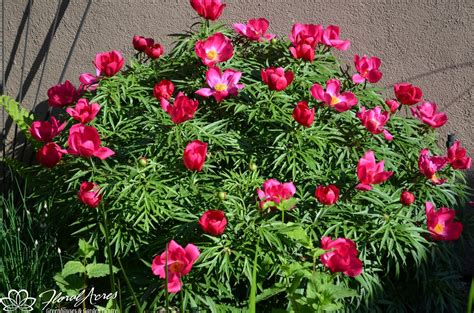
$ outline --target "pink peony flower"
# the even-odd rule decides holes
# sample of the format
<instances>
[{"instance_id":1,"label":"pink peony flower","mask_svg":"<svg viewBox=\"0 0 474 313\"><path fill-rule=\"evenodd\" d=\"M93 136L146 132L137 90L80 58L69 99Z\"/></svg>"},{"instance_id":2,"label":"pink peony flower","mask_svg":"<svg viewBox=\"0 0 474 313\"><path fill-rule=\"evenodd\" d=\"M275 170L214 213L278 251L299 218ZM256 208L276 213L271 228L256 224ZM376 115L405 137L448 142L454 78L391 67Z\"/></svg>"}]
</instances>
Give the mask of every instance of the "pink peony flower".
<instances>
[{"instance_id":1,"label":"pink peony flower","mask_svg":"<svg viewBox=\"0 0 474 313\"><path fill-rule=\"evenodd\" d=\"M456 211L452 209L443 207L436 211L434 205L430 202L425 202L425 208L427 220L427 227L430 232L433 239L438 241L442 241L457 240L460 236L463 230L463 226L461 222L455 222L454 220L456 213Z\"/></svg>"},{"instance_id":2,"label":"pink peony flower","mask_svg":"<svg viewBox=\"0 0 474 313\"><path fill-rule=\"evenodd\" d=\"M56 120L54 116L51 116L50 121L34 121L30 127L29 131L32 137L37 140L43 142L49 142L61 132L65 128L66 122L65 122L60 125L58 120Z\"/></svg>"},{"instance_id":3,"label":"pink peony flower","mask_svg":"<svg viewBox=\"0 0 474 313\"><path fill-rule=\"evenodd\" d=\"M349 49L350 45L350 41L348 40L341 40L339 37L339 26L329 25L324 31L322 37L322 43L329 47L333 47L338 50L345 50Z\"/></svg>"},{"instance_id":4,"label":"pink peony flower","mask_svg":"<svg viewBox=\"0 0 474 313\"><path fill-rule=\"evenodd\" d=\"M100 105L97 103L91 103L90 105L88 100L84 98L80 98L74 108L66 108L66 112L77 121L83 124L89 123L95 118L98 113L100 109Z\"/></svg>"},{"instance_id":5,"label":"pink peony flower","mask_svg":"<svg viewBox=\"0 0 474 313\"><path fill-rule=\"evenodd\" d=\"M221 15L226 5L227 4L222 4L220 0L190 0L190 3L193 9L202 17L206 19L211 20L213 21L218 19Z\"/></svg>"},{"instance_id":6,"label":"pink peony flower","mask_svg":"<svg viewBox=\"0 0 474 313\"><path fill-rule=\"evenodd\" d=\"M56 85L48 89L47 93L48 97L48 102L49 106L54 107L62 107L73 103L79 96L78 92L72 83L68 79L64 83Z\"/></svg>"},{"instance_id":7,"label":"pink peony flower","mask_svg":"<svg viewBox=\"0 0 474 313\"><path fill-rule=\"evenodd\" d=\"M114 155L116 153L110 149L105 147L101 147L101 141L99 135L97 131L94 127L90 126L86 126L82 124L76 124L71 127L69 131L68 144L69 145L68 152L69 154L82 156L87 158L90 157L95 156L102 160Z\"/></svg>"},{"instance_id":8,"label":"pink peony flower","mask_svg":"<svg viewBox=\"0 0 474 313\"><path fill-rule=\"evenodd\" d=\"M198 107L198 100L193 100L187 97L183 92L179 92L175 99L175 100L172 106L165 98L160 99L162 109L170 115L171 119L175 124L179 124L193 118L196 111Z\"/></svg>"},{"instance_id":9,"label":"pink peony flower","mask_svg":"<svg viewBox=\"0 0 474 313\"><path fill-rule=\"evenodd\" d=\"M200 218L198 223L204 232L213 236L219 236L224 233L227 224L227 220L223 211L219 210L208 210Z\"/></svg>"},{"instance_id":10,"label":"pink peony flower","mask_svg":"<svg viewBox=\"0 0 474 313\"><path fill-rule=\"evenodd\" d=\"M82 182L80 186L80 190L78 191L77 195L80 201L86 205L92 208L96 208L99 204L102 198L102 195L100 194L100 190L99 186L92 182Z\"/></svg>"},{"instance_id":11,"label":"pink peony flower","mask_svg":"<svg viewBox=\"0 0 474 313\"><path fill-rule=\"evenodd\" d=\"M370 132L374 134L378 134L383 133L386 140L393 141L393 137L384 127L388 121L390 117L389 112L385 111L382 112L381 107L377 106L374 108L367 111L365 107L361 107L360 112L356 113L356 117L360 120L365 128Z\"/></svg>"},{"instance_id":12,"label":"pink peony flower","mask_svg":"<svg viewBox=\"0 0 474 313\"><path fill-rule=\"evenodd\" d=\"M411 111L414 117L415 117L427 125L434 128L438 128L442 126L446 123L448 119L447 115L443 112L437 112L437 106L435 103L427 102L423 102L422 104L411 108Z\"/></svg>"},{"instance_id":13,"label":"pink peony flower","mask_svg":"<svg viewBox=\"0 0 474 313\"><path fill-rule=\"evenodd\" d=\"M257 189L257 193L261 201L259 203L260 208L263 208L264 204L270 201L276 203L274 204L278 204L283 200L287 200L293 197L296 192L295 186L292 182L282 183L274 179L269 179L264 182L262 189Z\"/></svg>"},{"instance_id":14,"label":"pink peony flower","mask_svg":"<svg viewBox=\"0 0 474 313\"><path fill-rule=\"evenodd\" d=\"M166 99L168 99L167 100L171 98L175 88L173 83L171 81L167 80L161 80L161 81L157 83L154 85L153 94L157 100Z\"/></svg>"},{"instance_id":15,"label":"pink peony flower","mask_svg":"<svg viewBox=\"0 0 474 313\"><path fill-rule=\"evenodd\" d=\"M85 92L87 90L92 91L96 90L98 86L99 78L90 73L82 73L79 78L80 84L81 82L79 89L81 92Z\"/></svg>"},{"instance_id":16,"label":"pink peony flower","mask_svg":"<svg viewBox=\"0 0 474 313\"><path fill-rule=\"evenodd\" d=\"M163 54L164 50L162 45L158 43L154 43L153 45L150 45L146 47L145 51L146 55L152 59L157 59Z\"/></svg>"},{"instance_id":17,"label":"pink peony flower","mask_svg":"<svg viewBox=\"0 0 474 313\"><path fill-rule=\"evenodd\" d=\"M321 203L325 205L331 205L337 202L339 198L340 190L335 185L331 184L327 186L318 185L315 191L315 196L317 200Z\"/></svg>"},{"instance_id":18,"label":"pink peony flower","mask_svg":"<svg viewBox=\"0 0 474 313\"><path fill-rule=\"evenodd\" d=\"M218 32L204 40L198 41L195 46L195 51L196 55L200 58L203 63L208 66L212 66L217 63L224 62L232 58L234 52L231 40L222 34Z\"/></svg>"},{"instance_id":19,"label":"pink peony flower","mask_svg":"<svg viewBox=\"0 0 474 313\"><path fill-rule=\"evenodd\" d=\"M271 34L267 34L268 26L269 28L269 23L267 19L263 18L257 19L250 19L247 24L237 23L233 24L233 29L241 35L246 37L250 40L255 41L261 41L262 37L268 40L272 39L277 35Z\"/></svg>"},{"instance_id":20,"label":"pink peony flower","mask_svg":"<svg viewBox=\"0 0 474 313\"><path fill-rule=\"evenodd\" d=\"M166 287L169 293L174 293L179 292L182 287L181 277L189 273L193 265L200 255L199 249L194 244L188 244L184 249L177 243L172 239L168 244L166 250L161 255L154 257L152 264L152 271L154 275L158 276L162 279L166 279L168 275L168 284Z\"/></svg>"},{"instance_id":21,"label":"pink peony flower","mask_svg":"<svg viewBox=\"0 0 474 313\"><path fill-rule=\"evenodd\" d=\"M287 71L285 72L284 68L280 67L276 68L270 66L269 68L261 70L261 77L263 82L268 86L270 90L274 90L279 91L286 89L292 82L294 78L294 75L292 71Z\"/></svg>"},{"instance_id":22,"label":"pink peony flower","mask_svg":"<svg viewBox=\"0 0 474 313\"><path fill-rule=\"evenodd\" d=\"M67 154L67 151L61 148L60 146L53 142L48 142L41 148L37 151L36 156L37 161L43 166L50 168L54 167L57 163L59 163L62 158L62 154Z\"/></svg>"},{"instance_id":23,"label":"pink peony flower","mask_svg":"<svg viewBox=\"0 0 474 313\"><path fill-rule=\"evenodd\" d=\"M394 85L394 92L397 99L403 104L408 105L412 105L417 103L421 101L422 99L423 94L421 89L420 88L408 83L400 83Z\"/></svg>"},{"instance_id":24,"label":"pink peony flower","mask_svg":"<svg viewBox=\"0 0 474 313\"><path fill-rule=\"evenodd\" d=\"M293 111L292 115L295 121L296 121L301 125L305 127L310 127L311 125L314 121L315 108L310 109L306 101L302 101L298 102Z\"/></svg>"},{"instance_id":25,"label":"pink peony flower","mask_svg":"<svg viewBox=\"0 0 474 313\"><path fill-rule=\"evenodd\" d=\"M321 239L321 248L330 251L321 255L320 258L321 262L333 272L341 272L348 276L353 277L361 274L363 265L361 261L358 257L358 252L355 244L352 240L344 238L338 238L334 240L326 236Z\"/></svg>"},{"instance_id":26,"label":"pink peony flower","mask_svg":"<svg viewBox=\"0 0 474 313\"><path fill-rule=\"evenodd\" d=\"M386 181L392 176L393 172L389 171L384 171L384 161L380 161L379 163L376 163L374 152L369 150L365 154L359 161L357 167L357 175L360 182L355 188L362 191L370 191L373 187L370 185L376 184L380 184Z\"/></svg>"},{"instance_id":27,"label":"pink peony flower","mask_svg":"<svg viewBox=\"0 0 474 313\"><path fill-rule=\"evenodd\" d=\"M424 175L429 179L436 185L444 183L447 179L441 179L437 177L436 173L447 165L448 160L444 157L440 156L430 156L430 153L428 149L422 149L419 156L418 165L420 171Z\"/></svg>"},{"instance_id":28,"label":"pink peony flower","mask_svg":"<svg viewBox=\"0 0 474 313\"><path fill-rule=\"evenodd\" d=\"M303 59L312 62L314 59L315 54L314 50L316 46L321 40L323 29L322 25L306 24L301 24L297 23L292 26L292 33L288 36L293 46L289 49L295 59Z\"/></svg>"},{"instance_id":29,"label":"pink peony flower","mask_svg":"<svg viewBox=\"0 0 474 313\"><path fill-rule=\"evenodd\" d=\"M115 75L120 71L124 64L124 59L122 55L119 51L114 50L109 52L104 52L96 54L94 64L96 68L97 76L105 76L110 77Z\"/></svg>"},{"instance_id":30,"label":"pink peony flower","mask_svg":"<svg viewBox=\"0 0 474 313\"><path fill-rule=\"evenodd\" d=\"M463 146L462 148L460 141L457 140L448 150L447 157L447 159L449 163L453 169L462 169L460 170L468 169L471 167L472 159L466 155L466 150Z\"/></svg>"},{"instance_id":31,"label":"pink peony flower","mask_svg":"<svg viewBox=\"0 0 474 313\"><path fill-rule=\"evenodd\" d=\"M188 143L184 151L183 160L184 165L187 169L197 171L201 171L205 162L207 153L207 147L208 147L207 143L197 140L195 140Z\"/></svg>"},{"instance_id":32,"label":"pink peony flower","mask_svg":"<svg viewBox=\"0 0 474 313\"><path fill-rule=\"evenodd\" d=\"M324 90L322 86L316 83L312 86L310 90L313 97L318 100L324 102L328 106L332 107L339 112L343 112L349 110L357 104L358 100L352 92L346 92L340 93L340 81L336 79L331 79L326 82L326 90Z\"/></svg>"},{"instance_id":33,"label":"pink peony flower","mask_svg":"<svg viewBox=\"0 0 474 313\"><path fill-rule=\"evenodd\" d=\"M366 81L367 79L371 83L376 83L382 78L382 74L379 70L381 63L380 58L374 57L368 58L365 54L361 59L358 55L354 55L354 61L355 67L358 72L359 73L352 76L353 81L358 84Z\"/></svg>"},{"instance_id":34,"label":"pink peony flower","mask_svg":"<svg viewBox=\"0 0 474 313\"><path fill-rule=\"evenodd\" d=\"M197 94L204 97L208 97L213 96L217 102L221 102L225 98L229 96L237 96L238 90L243 88L245 86L242 84L238 84L242 73L231 69L225 70L223 74L218 67L212 67L207 70L206 75L206 79L208 84L210 88L202 88L196 91L196 95Z\"/></svg>"},{"instance_id":35,"label":"pink peony flower","mask_svg":"<svg viewBox=\"0 0 474 313\"><path fill-rule=\"evenodd\" d=\"M148 46L152 46L154 44L154 40L151 38L146 38L142 36L135 35L133 38L132 43L135 49L140 52L145 52L145 51Z\"/></svg>"},{"instance_id":36,"label":"pink peony flower","mask_svg":"<svg viewBox=\"0 0 474 313\"><path fill-rule=\"evenodd\" d=\"M387 99L386 101L385 99L385 103L388 107L391 113L392 114L396 113L396 112L400 106L400 104L395 100L391 99Z\"/></svg>"}]
</instances>

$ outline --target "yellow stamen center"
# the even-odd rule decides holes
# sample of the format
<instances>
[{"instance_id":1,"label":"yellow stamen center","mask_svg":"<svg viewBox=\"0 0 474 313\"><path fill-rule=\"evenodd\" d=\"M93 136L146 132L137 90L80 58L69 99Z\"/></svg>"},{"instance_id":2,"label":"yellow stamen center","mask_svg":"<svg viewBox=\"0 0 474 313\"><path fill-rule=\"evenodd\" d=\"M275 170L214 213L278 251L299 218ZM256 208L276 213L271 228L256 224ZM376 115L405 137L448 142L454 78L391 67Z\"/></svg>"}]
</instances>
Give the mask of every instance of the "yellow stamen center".
<instances>
[{"instance_id":1,"label":"yellow stamen center","mask_svg":"<svg viewBox=\"0 0 474 313\"><path fill-rule=\"evenodd\" d=\"M183 268L183 264L181 262L177 261L169 265L169 271L171 272L180 273Z\"/></svg>"},{"instance_id":2,"label":"yellow stamen center","mask_svg":"<svg viewBox=\"0 0 474 313\"><path fill-rule=\"evenodd\" d=\"M218 54L216 50L214 49L211 50L206 53L208 59L213 60L215 60L217 58Z\"/></svg>"},{"instance_id":3,"label":"yellow stamen center","mask_svg":"<svg viewBox=\"0 0 474 313\"><path fill-rule=\"evenodd\" d=\"M434 228L433 231L438 234L442 234L444 230L444 226L442 224L438 223Z\"/></svg>"},{"instance_id":4,"label":"yellow stamen center","mask_svg":"<svg viewBox=\"0 0 474 313\"><path fill-rule=\"evenodd\" d=\"M341 102L341 101L338 97L334 96L332 96L331 100L330 105L333 106Z\"/></svg>"},{"instance_id":5,"label":"yellow stamen center","mask_svg":"<svg viewBox=\"0 0 474 313\"><path fill-rule=\"evenodd\" d=\"M218 83L214 85L214 89L217 91L223 91L227 89L229 87L225 84L221 83Z\"/></svg>"}]
</instances>

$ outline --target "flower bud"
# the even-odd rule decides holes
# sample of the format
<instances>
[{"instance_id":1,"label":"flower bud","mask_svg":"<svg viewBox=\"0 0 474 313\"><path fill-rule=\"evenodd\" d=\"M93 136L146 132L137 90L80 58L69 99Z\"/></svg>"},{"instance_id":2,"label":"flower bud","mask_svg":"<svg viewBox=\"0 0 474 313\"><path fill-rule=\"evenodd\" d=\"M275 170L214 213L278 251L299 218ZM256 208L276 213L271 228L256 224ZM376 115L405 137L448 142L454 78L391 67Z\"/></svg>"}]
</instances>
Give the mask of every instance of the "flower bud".
<instances>
[{"instance_id":1,"label":"flower bud","mask_svg":"<svg viewBox=\"0 0 474 313\"><path fill-rule=\"evenodd\" d=\"M227 193L223 191L219 191L221 192L218 192L218 198L222 201L226 200L227 198Z\"/></svg>"},{"instance_id":2,"label":"flower bud","mask_svg":"<svg viewBox=\"0 0 474 313\"><path fill-rule=\"evenodd\" d=\"M148 164L148 160L144 157L140 157L138 161L140 166L143 167L144 167Z\"/></svg>"},{"instance_id":3,"label":"flower bud","mask_svg":"<svg viewBox=\"0 0 474 313\"><path fill-rule=\"evenodd\" d=\"M400 201L403 205L408 206L410 206L415 200L415 198L414 194L406 190L401 193Z\"/></svg>"}]
</instances>

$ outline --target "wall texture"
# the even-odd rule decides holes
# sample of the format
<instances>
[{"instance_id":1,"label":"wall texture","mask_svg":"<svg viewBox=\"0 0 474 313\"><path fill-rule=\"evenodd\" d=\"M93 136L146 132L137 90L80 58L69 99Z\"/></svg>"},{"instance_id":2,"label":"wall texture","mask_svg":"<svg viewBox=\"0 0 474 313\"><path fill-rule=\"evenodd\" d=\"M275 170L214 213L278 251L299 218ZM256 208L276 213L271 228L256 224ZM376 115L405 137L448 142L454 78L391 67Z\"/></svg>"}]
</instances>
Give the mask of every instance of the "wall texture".
<instances>
[{"instance_id":1,"label":"wall texture","mask_svg":"<svg viewBox=\"0 0 474 313\"><path fill-rule=\"evenodd\" d=\"M394 83L402 81L411 82L422 87L426 99L437 103L449 116L449 122L441 130L443 143L446 133L451 132L456 134L468 148L470 155L474 154L473 120L474 116L474 82L473 67L474 33L473 28L474 4L472 0L302 0L223 0L228 4L221 19L227 23L242 22L254 17L266 17L270 22L270 31L286 38L294 22L333 24L340 25L343 38L352 39L352 49L340 54L345 62L350 63L354 54L365 54L378 56L382 61L383 78L379 84L388 96L392 96L391 88ZM46 100L46 90L57 82L64 68L67 55L71 53L70 63L65 72L65 78L77 83L80 72L93 72L92 60L96 52L119 49L127 56L132 55L131 39L134 34L149 36L162 43L168 51L172 45L172 39L166 35L187 30L197 17L187 0L92 0L87 16L83 19L88 0L60 0L61 10L57 31L53 41L46 66L43 82L39 91L39 102ZM32 108L45 55L44 48L59 0L35 0L33 4L23 80L26 93L23 106ZM21 70L26 30L26 15L28 0L3 0L5 4L5 24L6 94L17 96L21 79ZM78 31L82 18L85 22L74 50L70 52L71 44ZM10 129L9 140L13 136Z\"/></svg>"}]
</instances>

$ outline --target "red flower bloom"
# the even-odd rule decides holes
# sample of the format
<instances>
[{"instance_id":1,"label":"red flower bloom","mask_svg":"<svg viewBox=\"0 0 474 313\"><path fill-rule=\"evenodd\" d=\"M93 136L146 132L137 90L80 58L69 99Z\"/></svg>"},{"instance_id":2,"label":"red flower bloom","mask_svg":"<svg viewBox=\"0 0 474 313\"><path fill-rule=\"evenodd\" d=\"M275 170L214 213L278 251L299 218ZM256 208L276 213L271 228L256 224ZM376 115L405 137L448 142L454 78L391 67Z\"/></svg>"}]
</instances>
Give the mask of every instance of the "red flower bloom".
<instances>
[{"instance_id":1,"label":"red flower bloom","mask_svg":"<svg viewBox=\"0 0 474 313\"><path fill-rule=\"evenodd\" d=\"M426 202L425 207L426 214L427 220L427 227L431 234L434 240L442 241L457 240L462 232L463 228L462 223L453 221L457 212L452 209L443 207L436 211L434 205L430 202Z\"/></svg>"},{"instance_id":2,"label":"red flower bloom","mask_svg":"<svg viewBox=\"0 0 474 313\"><path fill-rule=\"evenodd\" d=\"M446 123L448 119L447 115L443 112L437 112L437 104L428 102L423 102L422 104L411 108L411 113L412 111L413 116L417 118L425 124L434 128L438 128L442 126Z\"/></svg>"},{"instance_id":3,"label":"red flower bloom","mask_svg":"<svg viewBox=\"0 0 474 313\"><path fill-rule=\"evenodd\" d=\"M96 68L97 76L106 76L110 77L115 75L120 71L124 64L124 59L122 55L119 51L114 50L109 52L104 52L96 54L94 63Z\"/></svg>"},{"instance_id":4,"label":"red flower bloom","mask_svg":"<svg viewBox=\"0 0 474 313\"><path fill-rule=\"evenodd\" d=\"M274 204L278 204L283 200L287 200L293 197L296 192L295 186L292 182L282 183L275 179L269 179L264 182L262 190L257 188L257 193L261 201L258 203L261 209L265 203L270 201L276 203Z\"/></svg>"},{"instance_id":5,"label":"red flower bloom","mask_svg":"<svg viewBox=\"0 0 474 313\"><path fill-rule=\"evenodd\" d=\"M400 201L403 205L408 206L410 206L415 200L415 195L412 193L406 190L404 190L401 194Z\"/></svg>"},{"instance_id":6,"label":"red flower bloom","mask_svg":"<svg viewBox=\"0 0 474 313\"><path fill-rule=\"evenodd\" d=\"M81 92L85 92L87 90L92 91L96 90L98 86L99 78L90 73L82 73L79 78L80 84L81 82L79 89Z\"/></svg>"},{"instance_id":7,"label":"red flower bloom","mask_svg":"<svg viewBox=\"0 0 474 313\"><path fill-rule=\"evenodd\" d=\"M350 109L357 104L358 100L352 92L346 92L340 93L340 81L336 79L331 79L326 82L326 90L324 90L322 86L316 83L311 87L310 91L313 97L318 100L324 102L327 106L332 107L339 112L344 112Z\"/></svg>"},{"instance_id":8,"label":"red flower bloom","mask_svg":"<svg viewBox=\"0 0 474 313\"><path fill-rule=\"evenodd\" d=\"M322 25L308 24L300 24L298 23L293 25L292 32L289 36L289 38L293 46L289 48L294 58L299 59L303 59L307 61L314 61L314 50L316 46L321 40L323 29Z\"/></svg>"},{"instance_id":9,"label":"red flower bloom","mask_svg":"<svg viewBox=\"0 0 474 313\"><path fill-rule=\"evenodd\" d=\"M339 37L339 27L334 25L329 25L324 31L322 37L322 41L326 46L333 47L338 50L345 50L349 49L350 45L350 41L348 40L341 40Z\"/></svg>"},{"instance_id":10,"label":"red flower bloom","mask_svg":"<svg viewBox=\"0 0 474 313\"><path fill-rule=\"evenodd\" d=\"M78 92L72 83L68 79L64 83L56 85L48 89L47 93L48 97L48 102L49 106L56 107L62 107L73 103L79 96Z\"/></svg>"},{"instance_id":11,"label":"red flower bloom","mask_svg":"<svg viewBox=\"0 0 474 313\"><path fill-rule=\"evenodd\" d=\"M366 79L371 83L375 83L379 81L382 77L382 73L378 70L381 64L380 58L374 57L368 58L365 54L361 59L358 55L354 55L354 63L358 74L354 74L352 77L353 81L358 84L363 83Z\"/></svg>"},{"instance_id":12,"label":"red flower bloom","mask_svg":"<svg viewBox=\"0 0 474 313\"><path fill-rule=\"evenodd\" d=\"M218 236L224 233L227 223L227 221L224 212L220 210L207 210L201 217L198 222L200 226L204 232L213 236Z\"/></svg>"},{"instance_id":13,"label":"red flower bloom","mask_svg":"<svg viewBox=\"0 0 474 313\"><path fill-rule=\"evenodd\" d=\"M241 23L237 23L233 24L233 29L241 35L246 37L250 40L255 41L261 41L262 37L268 40L274 39L275 35L273 34L267 34L268 26L269 28L269 23L267 19L263 18L257 19L250 19L246 25Z\"/></svg>"},{"instance_id":14,"label":"red flower bloom","mask_svg":"<svg viewBox=\"0 0 474 313\"><path fill-rule=\"evenodd\" d=\"M220 0L190 0L190 3L193 9L202 17L206 19L211 20L213 21L218 19L222 13L226 5L227 4L222 4Z\"/></svg>"},{"instance_id":15,"label":"red flower bloom","mask_svg":"<svg viewBox=\"0 0 474 313\"><path fill-rule=\"evenodd\" d=\"M65 122L60 125L58 121L56 120L54 116L51 116L50 121L34 121L30 127L29 131L32 137L37 140L43 142L50 142L55 137L65 128L66 122Z\"/></svg>"},{"instance_id":16,"label":"red flower bloom","mask_svg":"<svg viewBox=\"0 0 474 313\"><path fill-rule=\"evenodd\" d=\"M471 167L472 159L466 155L466 150L463 146L462 148L460 141L457 140L448 150L447 157L447 159L449 163L453 169L468 169Z\"/></svg>"},{"instance_id":17,"label":"red flower bloom","mask_svg":"<svg viewBox=\"0 0 474 313\"><path fill-rule=\"evenodd\" d=\"M358 253L355 243L352 240L344 238L338 238L332 241L330 237L323 237L321 241L321 248L325 250L330 250L330 251L320 256L321 262L333 272L341 272L350 277L354 277L362 273L362 268L363 266L361 260L357 257Z\"/></svg>"},{"instance_id":18,"label":"red flower bloom","mask_svg":"<svg viewBox=\"0 0 474 313\"><path fill-rule=\"evenodd\" d=\"M187 169L197 171L201 171L205 162L207 153L207 147L208 147L207 143L202 142L198 140L194 140L187 144L184 152L183 159L184 164Z\"/></svg>"},{"instance_id":19,"label":"red flower bloom","mask_svg":"<svg viewBox=\"0 0 474 313\"><path fill-rule=\"evenodd\" d=\"M294 78L294 73L291 71L287 71L285 72L284 68L280 67L277 68L273 67L269 67L269 68L261 70L261 77L263 82L268 85L270 90L275 90L280 91L286 89L292 82Z\"/></svg>"},{"instance_id":20,"label":"red flower bloom","mask_svg":"<svg viewBox=\"0 0 474 313\"><path fill-rule=\"evenodd\" d=\"M358 113L356 113L356 118L360 119L364 127L370 132L374 134L378 134L383 133L385 139L389 141L393 140L393 136L384 128L385 125L388 121L390 117L389 113L386 111L382 112L381 107L377 106L374 108L366 111L366 107L362 107Z\"/></svg>"},{"instance_id":21,"label":"red flower bloom","mask_svg":"<svg viewBox=\"0 0 474 313\"><path fill-rule=\"evenodd\" d=\"M78 191L77 195L80 201L86 205L92 208L96 208L99 204L102 198L102 196L100 192L99 186L92 182L82 182L80 186L80 190Z\"/></svg>"},{"instance_id":22,"label":"red flower bloom","mask_svg":"<svg viewBox=\"0 0 474 313\"><path fill-rule=\"evenodd\" d=\"M71 127L69 132L68 143L69 147L68 149L68 153L85 157L90 157L95 156L102 160L114 155L116 153L110 149L105 147L101 147L101 141L99 135L97 131L94 127L90 126L86 126L82 124L76 124Z\"/></svg>"},{"instance_id":23,"label":"red flower bloom","mask_svg":"<svg viewBox=\"0 0 474 313\"><path fill-rule=\"evenodd\" d=\"M90 105L88 100L84 98L80 98L74 108L66 108L66 112L77 121L83 124L89 123L95 118L98 113L100 109L100 105L97 103L91 103Z\"/></svg>"},{"instance_id":24,"label":"red flower bloom","mask_svg":"<svg viewBox=\"0 0 474 313\"><path fill-rule=\"evenodd\" d=\"M400 106L400 104L395 100L391 99L387 99L386 101L385 99L385 103L388 107L389 108L391 113L394 114Z\"/></svg>"},{"instance_id":25,"label":"red flower bloom","mask_svg":"<svg viewBox=\"0 0 474 313\"><path fill-rule=\"evenodd\" d=\"M157 43L155 43L155 44L147 46L145 52L149 58L156 59L158 58L162 55L164 50L161 44Z\"/></svg>"},{"instance_id":26,"label":"red flower bloom","mask_svg":"<svg viewBox=\"0 0 474 313\"><path fill-rule=\"evenodd\" d=\"M172 239L167 246L167 251L165 250L161 255L154 257L151 268L154 275L158 276L162 279L168 278L167 292L174 293L181 291L182 286L181 277L189 273L194 263L199 257L200 253L197 247L192 244L188 244L184 249Z\"/></svg>"},{"instance_id":27,"label":"red flower bloom","mask_svg":"<svg viewBox=\"0 0 474 313\"><path fill-rule=\"evenodd\" d=\"M151 38L144 38L146 37L136 35L136 36L133 37L133 41L132 42L135 49L140 52L145 52L145 51L148 46L152 46L154 44L154 40Z\"/></svg>"},{"instance_id":28,"label":"red flower bloom","mask_svg":"<svg viewBox=\"0 0 474 313\"><path fill-rule=\"evenodd\" d=\"M315 191L315 196L320 203L327 205L331 205L337 202L339 198L340 191L339 190L335 185L331 184L327 186L321 186L323 185L317 186L317 187Z\"/></svg>"},{"instance_id":29,"label":"red flower bloom","mask_svg":"<svg viewBox=\"0 0 474 313\"><path fill-rule=\"evenodd\" d=\"M209 66L213 66L217 63L224 62L232 58L234 52L231 40L222 34L218 32L204 40L198 41L195 46L195 51L196 55L200 58L205 65Z\"/></svg>"},{"instance_id":30,"label":"red flower bloom","mask_svg":"<svg viewBox=\"0 0 474 313\"><path fill-rule=\"evenodd\" d=\"M161 81L157 83L154 85L153 94L157 100L166 99L168 99L167 100L171 98L175 88L173 83L171 81L167 80L161 80Z\"/></svg>"},{"instance_id":31,"label":"red flower bloom","mask_svg":"<svg viewBox=\"0 0 474 313\"><path fill-rule=\"evenodd\" d=\"M62 155L67 153L68 152L60 147L60 146L53 142L48 142L50 143L47 143L41 148L37 151L36 158L40 164L46 167L50 168L54 167L57 163L59 163L62 158Z\"/></svg>"},{"instance_id":32,"label":"red flower bloom","mask_svg":"<svg viewBox=\"0 0 474 313\"><path fill-rule=\"evenodd\" d=\"M198 101L190 99L183 93L179 92L172 106L165 98L161 98L161 106L163 110L169 114L172 120L175 124L179 124L184 122L190 119L192 119L198 107Z\"/></svg>"},{"instance_id":33,"label":"red flower bloom","mask_svg":"<svg viewBox=\"0 0 474 313\"><path fill-rule=\"evenodd\" d=\"M314 120L315 108L309 109L308 105L306 101L299 101L293 111L292 115L295 121L296 121L301 125L305 127L310 127Z\"/></svg>"},{"instance_id":34,"label":"red flower bloom","mask_svg":"<svg viewBox=\"0 0 474 313\"><path fill-rule=\"evenodd\" d=\"M443 156L430 156L430 153L428 149L424 149L420 151L418 163L418 167L422 174L432 181L436 185L444 183L447 179L441 179L437 177L436 172L444 168L447 164L447 159Z\"/></svg>"},{"instance_id":35,"label":"red flower bloom","mask_svg":"<svg viewBox=\"0 0 474 313\"><path fill-rule=\"evenodd\" d=\"M372 190L372 184L380 184L384 182L392 176L393 172L389 171L384 171L384 161L381 161L377 164L375 160L374 152L369 150L365 154L359 161L357 167L357 175L360 182L355 188L362 191L368 191Z\"/></svg>"},{"instance_id":36,"label":"red flower bloom","mask_svg":"<svg viewBox=\"0 0 474 313\"><path fill-rule=\"evenodd\" d=\"M400 83L394 85L394 92L397 99L403 104L408 105L412 105L417 103L421 101L422 99L423 94L421 89L420 88L408 83Z\"/></svg>"}]
</instances>

